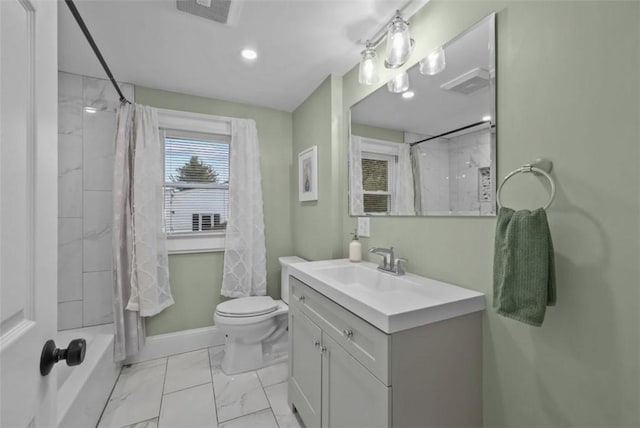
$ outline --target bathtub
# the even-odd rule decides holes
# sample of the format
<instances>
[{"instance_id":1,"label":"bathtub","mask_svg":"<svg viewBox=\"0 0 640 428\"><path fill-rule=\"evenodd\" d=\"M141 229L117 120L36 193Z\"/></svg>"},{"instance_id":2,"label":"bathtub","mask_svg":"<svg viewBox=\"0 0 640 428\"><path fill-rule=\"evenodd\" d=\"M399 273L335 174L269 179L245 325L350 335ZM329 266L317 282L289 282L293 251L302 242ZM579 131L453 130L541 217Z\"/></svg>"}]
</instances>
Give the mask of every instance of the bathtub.
<instances>
[{"instance_id":1,"label":"bathtub","mask_svg":"<svg viewBox=\"0 0 640 428\"><path fill-rule=\"evenodd\" d=\"M58 332L56 344L59 348L66 348L70 341L77 338L83 338L88 342L84 361L80 366L70 367L63 361L56 365L58 384L57 402L58 400L57 427L62 428L95 427L99 419L119 374L121 365L113 362L113 343L114 337L112 324L62 331Z\"/></svg>"}]
</instances>

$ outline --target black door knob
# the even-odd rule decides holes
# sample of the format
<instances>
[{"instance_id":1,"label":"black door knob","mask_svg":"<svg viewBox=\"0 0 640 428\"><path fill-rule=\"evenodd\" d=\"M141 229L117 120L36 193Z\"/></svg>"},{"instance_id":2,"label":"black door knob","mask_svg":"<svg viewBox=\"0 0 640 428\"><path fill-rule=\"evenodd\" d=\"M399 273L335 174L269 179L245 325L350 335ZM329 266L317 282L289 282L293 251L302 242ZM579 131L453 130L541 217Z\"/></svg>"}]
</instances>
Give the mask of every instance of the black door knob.
<instances>
[{"instance_id":1,"label":"black door knob","mask_svg":"<svg viewBox=\"0 0 640 428\"><path fill-rule=\"evenodd\" d=\"M43 377L49 374L56 363L61 360L66 360L68 366L75 366L81 364L84 360L86 349L86 340L81 338L79 339L75 339L70 342L67 349L61 349L57 348L53 340L48 340L45 344L42 351L40 363L40 372Z\"/></svg>"}]
</instances>

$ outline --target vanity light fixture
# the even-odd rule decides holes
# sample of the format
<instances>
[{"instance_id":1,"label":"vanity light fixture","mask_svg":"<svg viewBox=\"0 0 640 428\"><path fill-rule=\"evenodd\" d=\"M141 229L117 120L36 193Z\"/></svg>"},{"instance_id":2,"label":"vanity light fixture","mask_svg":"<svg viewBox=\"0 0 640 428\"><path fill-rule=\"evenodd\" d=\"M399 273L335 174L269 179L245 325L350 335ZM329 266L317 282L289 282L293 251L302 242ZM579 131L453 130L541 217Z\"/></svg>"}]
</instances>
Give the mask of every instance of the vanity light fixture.
<instances>
[{"instance_id":1,"label":"vanity light fixture","mask_svg":"<svg viewBox=\"0 0 640 428\"><path fill-rule=\"evenodd\" d=\"M409 77L407 71L399 73L395 76L387 83L387 87L389 92L396 93L403 93L409 89Z\"/></svg>"},{"instance_id":2,"label":"vanity light fixture","mask_svg":"<svg viewBox=\"0 0 640 428\"><path fill-rule=\"evenodd\" d=\"M361 58L359 72L359 84L372 85L378 82L379 79L377 67L376 50L385 39L387 39L386 52L384 64L387 69L396 69L401 67L405 64L412 52L415 44L414 40L410 38L409 26L409 22L404 19L403 16L410 18L430 0L408 0L403 7L395 12L391 20L381 28L371 37L366 40L366 47L361 53ZM372 76L368 79L366 76Z\"/></svg>"},{"instance_id":3,"label":"vanity light fixture","mask_svg":"<svg viewBox=\"0 0 640 428\"><path fill-rule=\"evenodd\" d=\"M421 74L426 75L435 75L441 72L445 69L446 65L446 59L444 50L442 46L440 46L433 51L426 57L422 60L420 62L419 70Z\"/></svg>"},{"instance_id":4,"label":"vanity light fixture","mask_svg":"<svg viewBox=\"0 0 640 428\"><path fill-rule=\"evenodd\" d=\"M253 60L257 59L257 53L255 50L248 48L246 48L241 51L241 54L244 59L252 61Z\"/></svg>"},{"instance_id":5,"label":"vanity light fixture","mask_svg":"<svg viewBox=\"0 0 640 428\"><path fill-rule=\"evenodd\" d=\"M404 20L399 10L397 10L395 15L388 27L387 38L387 45L385 61L385 68L395 69L401 67L408 59L413 49L414 41L410 36L409 27L409 23Z\"/></svg>"},{"instance_id":6,"label":"vanity light fixture","mask_svg":"<svg viewBox=\"0 0 640 428\"><path fill-rule=\"evenodd\" d=\"M375 85L379 80L377 58L377 53L373 45L368 40L365 49L361 53L361 58L359 68L359 83L365 85Z\"/></svg>"}]
</instances>

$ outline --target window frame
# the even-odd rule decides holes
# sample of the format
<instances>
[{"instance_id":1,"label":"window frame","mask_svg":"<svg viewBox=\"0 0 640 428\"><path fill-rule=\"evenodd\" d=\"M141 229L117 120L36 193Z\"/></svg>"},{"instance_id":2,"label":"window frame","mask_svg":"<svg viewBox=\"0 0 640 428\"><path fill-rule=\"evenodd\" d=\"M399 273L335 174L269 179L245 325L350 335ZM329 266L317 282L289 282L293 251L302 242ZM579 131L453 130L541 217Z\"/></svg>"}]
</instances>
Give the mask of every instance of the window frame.
<instances>
[{"instance_id":1,"label":"window frame","mask_svg":"<svg viewBox=\"0 0 640 428\"><path fill-rule=\"evenodd\" d=\"M231 147L231 119L222 117L198 113L161 109L157 109L163 157L163 166L165 154L164 150L166 130L196 134L212 134L224 136L229 138L229 143ZM224 251L225 245L226 230L222 231L180 232L169 233L165 231L167 239L167 249L169 254L182 254ZM165 187L164 174L162 180L162 186Z\"/></svg>"},{"instance_id":2,"label":"window frame","mask_svg":"<svg viewBox=\"0 0 640 428\"><path fill-rule=\"evenodd\" d=\"M398 163L398 150L397 145L402 143L398 143L362 137L361 146L361 159L383 160L388 162L387 171L387 191L367 191L363 189L363 195L367 194L372 195L388 195L388 202L387 211L383 212L364 212L368 216L383 216L392 213L396 195L396 178Z\"/></svg>"}]
</instances>

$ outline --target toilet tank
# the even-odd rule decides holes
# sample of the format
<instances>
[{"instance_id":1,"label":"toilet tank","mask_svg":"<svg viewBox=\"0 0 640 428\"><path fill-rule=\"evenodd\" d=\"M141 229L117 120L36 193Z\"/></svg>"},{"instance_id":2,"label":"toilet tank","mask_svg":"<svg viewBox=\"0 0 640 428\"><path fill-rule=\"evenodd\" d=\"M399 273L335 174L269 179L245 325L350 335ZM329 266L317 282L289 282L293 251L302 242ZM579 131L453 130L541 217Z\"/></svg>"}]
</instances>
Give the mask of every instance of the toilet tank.
<instances>
[{"instance_id":1,"label":"toilet tank","mask_svg":"<svg viewBox=\"0 0 640 428\"><path fill-rule=\"evenodd\" d=\"M306 260L296 256L289 256L285 257L279 257L279 261L281 266L281 298L285 303L289 304L289 266L294 263L306 262Z\"/></svg>"}]
</instances>

